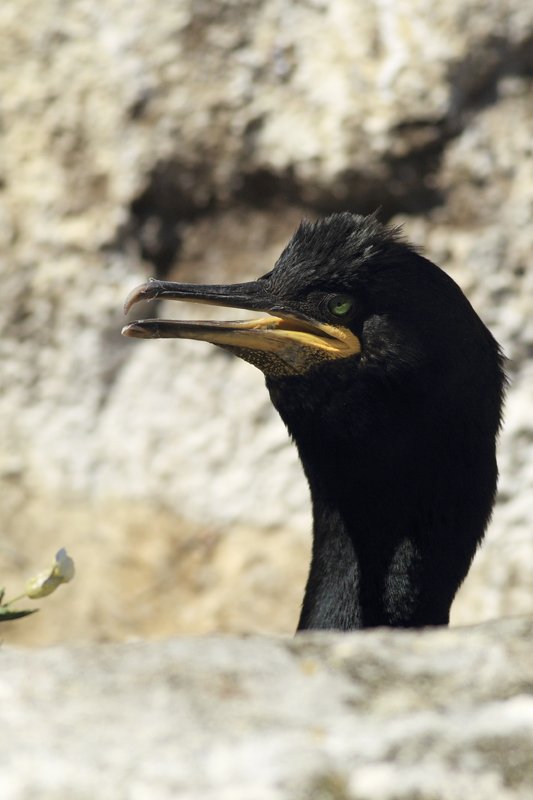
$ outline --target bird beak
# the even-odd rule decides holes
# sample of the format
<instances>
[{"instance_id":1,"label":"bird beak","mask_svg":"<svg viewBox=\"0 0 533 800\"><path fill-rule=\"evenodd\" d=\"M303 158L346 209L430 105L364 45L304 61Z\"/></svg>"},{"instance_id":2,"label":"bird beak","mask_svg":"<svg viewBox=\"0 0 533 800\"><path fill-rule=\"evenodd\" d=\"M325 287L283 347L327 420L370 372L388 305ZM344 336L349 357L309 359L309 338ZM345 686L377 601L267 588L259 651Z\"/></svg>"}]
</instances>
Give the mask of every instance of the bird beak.
<instances>
[{"instance_id":1,"label":"bird beak","mask_svg":"<svg viewBox=\"0 0 533 800\"><path fill-rule=\"evenodd\" d=\"M263 282L259 281L226 285L199 285L152 280L132 290L124 305L125 314L137 302L164 298L265 312L270 315L243 321L220 322L216 321L186 321L155 319L138 320L122 328L122 335L137 338L180 338L202 340L237 352L239 356L255 364L267 374L297 374L305 372L319 361L349 357L360 353L360 340L347 328L329 324L309 318L281 300L269 294Z\"/></svg>"}]
</instances>

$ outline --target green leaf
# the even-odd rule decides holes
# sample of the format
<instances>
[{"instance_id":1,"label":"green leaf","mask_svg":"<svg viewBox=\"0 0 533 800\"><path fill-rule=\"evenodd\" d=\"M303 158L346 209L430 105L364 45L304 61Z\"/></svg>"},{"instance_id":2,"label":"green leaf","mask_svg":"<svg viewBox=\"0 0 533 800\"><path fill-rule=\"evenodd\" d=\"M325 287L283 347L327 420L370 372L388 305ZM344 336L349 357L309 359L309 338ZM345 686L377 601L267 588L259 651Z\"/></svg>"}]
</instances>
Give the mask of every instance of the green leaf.
<instances>
[{"instance_id":1,"label":"green leaf","mask_svg":"<svg viewBox=\"0 0 533 800\"><path fill-rule=\"evenodd\" d=\"M0 607L0 623L6 621L12 620L20 618L36 613L40 609L22 610L11 610L4 607Z\"/></svg>"}]
</instances>

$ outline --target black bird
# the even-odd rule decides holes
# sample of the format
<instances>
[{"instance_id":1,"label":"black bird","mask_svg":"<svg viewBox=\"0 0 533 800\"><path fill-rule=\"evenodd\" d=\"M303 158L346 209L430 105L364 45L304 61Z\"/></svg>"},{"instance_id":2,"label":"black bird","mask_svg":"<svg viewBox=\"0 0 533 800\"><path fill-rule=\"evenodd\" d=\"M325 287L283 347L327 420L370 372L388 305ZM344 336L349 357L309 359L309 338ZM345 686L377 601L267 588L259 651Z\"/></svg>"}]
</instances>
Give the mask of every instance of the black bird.
<instances>
[{"instance_id":1,"label":"black bird","mask_svg":"<svg viewBox=\"0 0 533 800\"><path fill-rule=\"evenodd\" d=\"M125 304L126 311L139 300L169 298L268 312L269 316L238 322L186 322L155 319L134 322L123 329L124 335L142 338L174 337L205 340L228 350L263 370L270 396L296 444L311 491L314 523L312 560L298 629L352 629L383 625L405 627L448 624L451 602L466 575L490 517L497 483L495 443L500 423L505 380L501 350L453 279L402 239L400 231L383 226L374 217L341 213L313 223L303 221L272 270L255 281L231 285L195 285L153 280L133 290Z\"/></svg>"}]
</instances>

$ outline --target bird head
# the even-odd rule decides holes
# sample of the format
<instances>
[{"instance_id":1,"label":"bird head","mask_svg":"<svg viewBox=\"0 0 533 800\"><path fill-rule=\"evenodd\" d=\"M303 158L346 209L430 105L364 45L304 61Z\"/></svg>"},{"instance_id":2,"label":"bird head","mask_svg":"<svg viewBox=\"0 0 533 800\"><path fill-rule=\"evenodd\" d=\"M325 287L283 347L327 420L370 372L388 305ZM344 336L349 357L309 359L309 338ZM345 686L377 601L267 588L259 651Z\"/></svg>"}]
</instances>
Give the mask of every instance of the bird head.
<instances>
[{"instance_id":1,"label":"bird head","mask_svg":"<svg viewBox=\"0 0 533 800\"><path fill-rule=\"evenodd\" d=\"M254 281L227 285L198 285L152 280L133 290L125 302L125 311L139 301L162 298L233 307L262 313L248 321L208 322L149 319L135 321L122 329L125 336L141 338L184 338L205 340L229 350L263 370L274 402L284 417L299 414L315 402L321 405L333 394L369 394L377 401L396 387L412 386L441 397L455 394L468 398L473 389L483 396L485 383L503 382L498 346L454 281L443 271L406 243L398 229L386 227L374 217L342 213L314 222L303 221L269 273Z\"/></svg>"}]
</instances>

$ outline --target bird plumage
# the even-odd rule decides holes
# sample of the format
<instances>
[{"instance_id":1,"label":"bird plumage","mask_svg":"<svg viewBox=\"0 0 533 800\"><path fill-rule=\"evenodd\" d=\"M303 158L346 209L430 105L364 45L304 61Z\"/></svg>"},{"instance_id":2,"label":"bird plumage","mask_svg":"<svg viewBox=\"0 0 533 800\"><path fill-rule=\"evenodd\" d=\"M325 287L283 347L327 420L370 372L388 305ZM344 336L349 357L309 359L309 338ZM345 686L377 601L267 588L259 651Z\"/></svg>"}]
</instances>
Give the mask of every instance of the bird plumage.
<instances>
[{"instance_id":1,"label":"bird plumage","mask_svg":"<svg viewBox=\"0 0 533 800\"><path fill-rule=\"evenodd\" d=\"M204 339L230 350L263 370L270 396L296 444L310 488L313 508L313 552L299 627L349 629L380 625L407 626L447 624L452 600L467 572L490 517L497 484L495 444L500 422L505 379L500 349L454 281L404 240L399 231L382 225L376 218L343 213L311 223L304 220L270 272L251 283L210 287L154 281L135 291L128 302L162 296L268 311L271 316L244 323L188 323L154 320L141 321L126 327L125 334L144 337L175 336Z\"/></svg>"}]
</instances>

